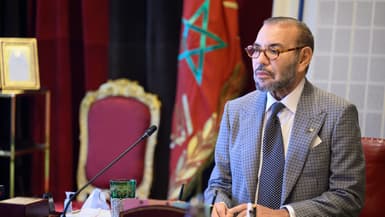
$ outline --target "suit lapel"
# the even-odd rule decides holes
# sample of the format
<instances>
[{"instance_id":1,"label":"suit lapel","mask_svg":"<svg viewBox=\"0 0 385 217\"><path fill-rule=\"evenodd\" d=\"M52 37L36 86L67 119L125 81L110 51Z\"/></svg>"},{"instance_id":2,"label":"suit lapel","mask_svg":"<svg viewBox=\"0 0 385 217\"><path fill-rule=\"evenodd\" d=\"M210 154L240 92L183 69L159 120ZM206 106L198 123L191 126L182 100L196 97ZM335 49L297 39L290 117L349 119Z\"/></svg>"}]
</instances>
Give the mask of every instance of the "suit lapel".
<instances>
[{"instance_id":1,"label":"suit lapel","mask_svg":"<svg viewBox=\"0 0 385 217\"><path fill-rule=\"evenodd\" d=\"M244 158L242 167L244 168L250 167L251 163L255 169L250 173L245 173L244 175L246 178L248 193L248 201L254 201L256 189L259 164L260 146L262 127L263 120L266 101L266 93L256 92L255 103L250 103L251 107L247 107L243 108L243 114L242 121L241 125L246 126L246 129L251 131L252 133L247 135L253 135L253 137L248 136L248 137L245 136L242 141L244 144L242 151L242 155Z\"/></svg>"},{"instance_id":2,"label":"suit lapel","mask_svg":"<svg viewBox=\"0 0 385 217\"><path fill-rule=\"evenodd\" d=\"M291 134L287 155L286 156L282 194L282 204L285 204L285 202L289 196L302 172L305 163L310 150L311 143L318 133L324 122L326 115L324 112L318 110L317 106L314 102L315 96L313 86L308 82L306 80L305 86L298 105L293 124Z\"/></svg>"}]
</instances>

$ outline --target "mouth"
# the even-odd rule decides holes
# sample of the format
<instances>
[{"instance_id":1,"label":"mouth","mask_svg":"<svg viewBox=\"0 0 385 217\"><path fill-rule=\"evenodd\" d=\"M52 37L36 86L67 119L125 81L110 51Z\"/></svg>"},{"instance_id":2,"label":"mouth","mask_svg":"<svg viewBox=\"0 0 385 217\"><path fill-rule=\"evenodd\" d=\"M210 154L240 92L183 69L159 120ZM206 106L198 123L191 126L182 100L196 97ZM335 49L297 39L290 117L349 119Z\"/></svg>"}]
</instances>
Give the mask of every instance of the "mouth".
<instances>
[{"instance_id":1,"label":"mouth","mask_svg":"<svg viewBox=\"0 0 385 217\"><path fill-rule=\"evenodd\" d=\"M270 72L263 70L256 70L255 73L255 77L259 79L265 79L272 78L272 74Z\"/></svg>"}]
</instances>

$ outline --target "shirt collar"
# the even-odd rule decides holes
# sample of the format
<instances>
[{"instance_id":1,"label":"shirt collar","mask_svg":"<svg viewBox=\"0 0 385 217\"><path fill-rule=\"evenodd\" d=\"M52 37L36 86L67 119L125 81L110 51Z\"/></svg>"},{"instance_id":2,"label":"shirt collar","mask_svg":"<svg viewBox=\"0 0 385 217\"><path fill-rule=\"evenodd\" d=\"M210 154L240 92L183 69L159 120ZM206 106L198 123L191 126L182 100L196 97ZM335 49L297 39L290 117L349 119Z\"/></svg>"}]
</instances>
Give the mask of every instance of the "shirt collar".
<instances>
[{"instance_id":1,"label":"shirt collar","mask_svg":"<svg viewBox=\"0 0 385 217\"><path fill-rule=\"evenodd\" d=\"M281 98L280 102L285 105L286 108L294 114L295 114L299 100L303 90L305 82L305 79L302 79L301 81L294 90L282 99ZM271 105L278 101L268 92L267 95L266 109L265 112L266 112L270 109Z\"/></svg>"}]
</instances>

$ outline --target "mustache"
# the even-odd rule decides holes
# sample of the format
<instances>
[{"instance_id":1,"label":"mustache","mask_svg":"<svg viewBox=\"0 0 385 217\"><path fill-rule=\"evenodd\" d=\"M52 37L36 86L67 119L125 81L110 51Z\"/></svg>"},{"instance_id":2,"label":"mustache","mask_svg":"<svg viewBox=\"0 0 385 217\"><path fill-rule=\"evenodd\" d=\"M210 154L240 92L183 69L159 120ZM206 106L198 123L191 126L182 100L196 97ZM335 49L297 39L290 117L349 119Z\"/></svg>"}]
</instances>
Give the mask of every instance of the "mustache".
<instances>
[{"instance_id":1,"label":"mustache","mask_svg":"<svg viewBox=\"0 0 385 217\"><path fill-rule=\"evenodd\" d=\"M260 64L254 71L255 74L257 71L264 71L270 74L272 74L272 72L266 69L264 65Z\"/></svg>"}]
</instances>

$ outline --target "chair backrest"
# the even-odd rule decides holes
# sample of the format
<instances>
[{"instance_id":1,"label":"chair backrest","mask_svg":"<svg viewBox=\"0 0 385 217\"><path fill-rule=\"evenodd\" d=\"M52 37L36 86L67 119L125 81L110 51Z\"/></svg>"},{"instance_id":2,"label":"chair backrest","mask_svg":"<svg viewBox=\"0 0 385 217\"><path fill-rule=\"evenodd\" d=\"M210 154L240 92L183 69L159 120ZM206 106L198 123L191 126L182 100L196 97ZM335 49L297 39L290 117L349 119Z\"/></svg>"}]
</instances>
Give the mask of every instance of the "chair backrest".
<instances>
[{"instance_id":1,"label":"chair backrest","mask_svg":"<svg viewBox=\"0 0 385 217\"><path fill-rule=\"evenodd\" d=\"M160 109L161 103L156 95L145 92L141 86L136 82L125 79L119 79L115 80L111 80L101 85L98 90L87 92L81 103L79 119L80 125L80 147L77 180L78 188L82 187L115 158L137 140L145 131L149 126L154 125L158 126L160 119ZM136 195L140 198L147 198L149 194L152 182L153 170L153 161L157 135L157 130L154 134L138 145L78 195L77 200L83 201L92 191L96 187L103 189L109 189L109 181L112 179L136 179L137 183L137 188Z\"/></svg>"},{"instance_id":2,"label":"chair backrest","mask_svg":"<svg viewBox=\"0 0 385 217\"><path fill-rule=\"evenodd\" d=\"M373 138L362 138L362 142L365 155L366 167L366 189L365 204L363 209L359 217L377 217L384 216L383 212L381 208L384 203L383 198L385 194L385 172L385 139Z\"/></svg>"}]
</instances>

